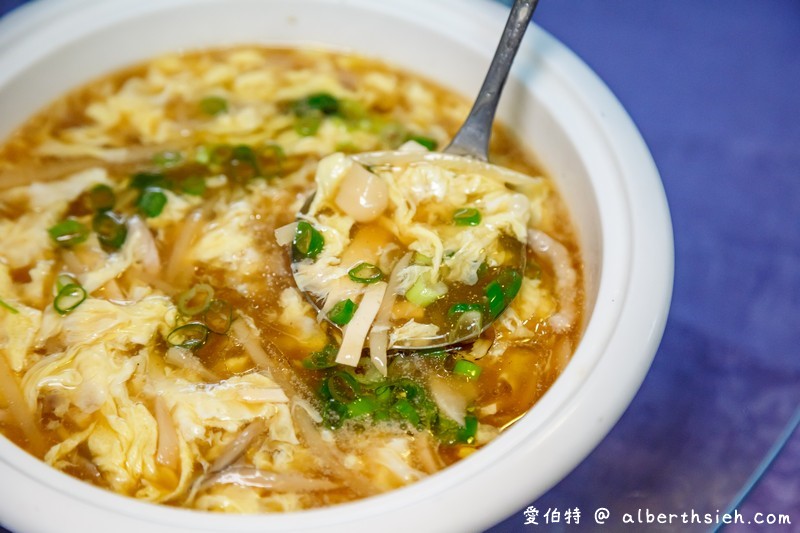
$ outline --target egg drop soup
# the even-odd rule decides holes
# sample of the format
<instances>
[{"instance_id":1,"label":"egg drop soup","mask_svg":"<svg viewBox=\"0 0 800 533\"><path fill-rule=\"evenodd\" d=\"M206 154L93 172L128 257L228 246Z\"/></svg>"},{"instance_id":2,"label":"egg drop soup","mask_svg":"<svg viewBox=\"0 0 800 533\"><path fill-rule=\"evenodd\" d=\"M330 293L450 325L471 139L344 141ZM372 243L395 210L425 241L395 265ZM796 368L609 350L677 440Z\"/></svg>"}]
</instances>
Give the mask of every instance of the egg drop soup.
<instances>
[{"instance_id":1,"label":"egg drop soup","mask_svg":"<svg viewBox=\"0 0 800 533\"><path fill-rule=\"evenodd\" d=\"M352 154L380 150L434 151L445 147L467 114L470 104L462 95L384 63L343 53L317 50L244 47L165 56L105 77L67 94L19 127L0 147L0 428L4 436L57 470L113 492L151 502L219 512L281 512L326 506L379 494L415 482L477 452L532 407L567 365L582 330L582 265L572 225L552 183L503 127L494 128L491 161L530 176L513 184L473 179L465 192L455 169L443 167L406 169L361 165L361 184L379 176L393 187L409 182L413 194L374 216L349 212L350 188L344 185ZM452 327L466 328L478 337L452 347L393 350L398 338L423 338ZM298 288L292 271L310 288L333 271L336 284L314 292L318 311ZM310 212L296 219L315 187L320 189ZM386 298L391 298L390 311L379 311Z\"/></svg>"}]
</instances>

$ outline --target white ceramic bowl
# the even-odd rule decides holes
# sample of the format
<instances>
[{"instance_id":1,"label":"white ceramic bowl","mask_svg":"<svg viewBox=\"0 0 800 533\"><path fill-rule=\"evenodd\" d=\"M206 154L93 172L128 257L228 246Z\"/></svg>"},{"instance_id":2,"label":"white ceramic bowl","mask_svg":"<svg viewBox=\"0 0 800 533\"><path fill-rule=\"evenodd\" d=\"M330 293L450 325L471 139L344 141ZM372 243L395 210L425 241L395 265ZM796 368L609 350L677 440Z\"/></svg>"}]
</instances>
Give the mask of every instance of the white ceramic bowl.
<instances>
[{"instance_id":1,"label":"white ceramic bowl","mask_svg":"<svg viewBox=\"0 0 800 533\"><path fill-rule=\"evenodd\" d=\"M533 27L525 38L498 114L535 153L555 180L569 206L580 235L585 264L588 323L581 342L565 372L524 418L478 453L439 474L398 491L333 508L280 515L236 516L213 515L142 503L95 488L51 469L0 437L0 523L19 531L225 531L468 531L486 528L546 491L573 469L604 437L632 399L650 365L662 334L671 297L673 258L671 223L660 179L647 148L626 112L602 82L572 53L539 28ZM112 70L168 51L240 43L312 43L355 50L417 71L471 97L479 86L508 12L501 5L481 0L157 0L38 0L0 21L0 140L37 110L69 89Z\"/></svg>"}]
</instances>

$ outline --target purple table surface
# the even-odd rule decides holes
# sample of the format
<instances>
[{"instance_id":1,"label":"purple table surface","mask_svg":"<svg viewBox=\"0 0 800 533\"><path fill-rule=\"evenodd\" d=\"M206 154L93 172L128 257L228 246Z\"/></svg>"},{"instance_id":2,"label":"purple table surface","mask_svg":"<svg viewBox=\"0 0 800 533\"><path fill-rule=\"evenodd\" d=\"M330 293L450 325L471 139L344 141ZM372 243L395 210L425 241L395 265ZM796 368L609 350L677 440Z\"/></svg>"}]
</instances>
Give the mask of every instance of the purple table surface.
<instances>
[{"instance_id":1,"label":"purple table surface","mask_svg":"<svg viewBox=\"0 0 800 533\"><path fill-rule=\"evenodd\" d=\"M614 429L585 461L549 492L488 531L499 533L544 529L550 531L702 531L718 529L717 517L734 509L744 523L728 526L726 531L800 531L800 434L792 432L800 418L800 169L800 5L797 0L670 0L543 0L534 19L586 61L611 88L639 126L661 172L673 218L676 250L676 273L673 303L662 345L641 390ZM660 513L688 513L669 524L624 524L625 512L635 520ZM25 2L18 0L0 0L0 15ZM595 510L605 508L611 513L602 527L595 522ZM538 525L526 524L525 508L536 509ZM755 520L786 519L792 524L757 525Z\"/></svg>"}]
</instances>

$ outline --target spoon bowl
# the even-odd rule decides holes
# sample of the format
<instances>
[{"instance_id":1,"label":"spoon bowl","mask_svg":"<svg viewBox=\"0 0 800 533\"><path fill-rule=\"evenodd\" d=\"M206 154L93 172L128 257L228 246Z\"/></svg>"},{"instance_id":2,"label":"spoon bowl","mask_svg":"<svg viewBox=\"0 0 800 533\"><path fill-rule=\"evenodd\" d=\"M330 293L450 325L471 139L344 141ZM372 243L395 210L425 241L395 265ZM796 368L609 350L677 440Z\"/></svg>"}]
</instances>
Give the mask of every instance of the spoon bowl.
<instances>
[{"instance_id":1,"label":"spoon bowl","mask_svg":"<svg viewBox=\"0 0 800 533\"><path fill-rule=\"evenodd\" d=\"M428 152L417 147L406 150L362 153L351 157L353 162L372 172L375 168L410 168L419 164L441 166L466 176L481 175L497 180L510 189L524 185L527 177L511 170L488 163L488 150L495 113L513 61L539 0L515 0L482 86L467 118L451 142L442 153ZM396 275L412 261L410 257L394 258L391 274L382 272L373 264L364 262L349 271L350 279L361 283L388 281L388 285L379 290L383 303L372 297L370 323L375 322L369 332L371 344L377 336L378 351L384 354L387 349L402 350L439 349L476 340L514 299L526 264L526 238L518 235L511 247L512 261L505 261L497 279L484 286L483 304L452 304L445 317L441 311L435 331L410 334L395 333L387 336L388 323L399 282ZM316 249L298 250L312 245L312 241L325 242L305 220L317 197L316 191L306 202L298 218L292 256L292 271L297 285L318 312L318 316L338 327L346 326L352 318L366 320L366 314L356 315L358 305L351 299L338 300L334 305L346 304L341 309L332 306L331 297L310 294L307 277L300 275L304 263ZM388 206L389 189L361 170L355 186L342 187L335 200L355 207L357 212L370 220ZM468 217L481 217L475 208L464 208L461 219L457 220L458 212L453 215L455 225L474 225ZM362 265L377 276L374 280L361 278L352 271ZM415 302L424 307L429 305L426 293L434 290L425 285ZM331 293L346 297L350 295L334 289ZM506 272L515 273L506 275L506 283L498 282ZM436 263L433 268L436 276L440 265ZM354 353L351 359L357 363L358 356ZM501 248L499 253L506 256L505 249ZM364 293L362 304L369 298ZM475 285L478 280L474 278L470 284Z\"/></svg>"}]
</instances>

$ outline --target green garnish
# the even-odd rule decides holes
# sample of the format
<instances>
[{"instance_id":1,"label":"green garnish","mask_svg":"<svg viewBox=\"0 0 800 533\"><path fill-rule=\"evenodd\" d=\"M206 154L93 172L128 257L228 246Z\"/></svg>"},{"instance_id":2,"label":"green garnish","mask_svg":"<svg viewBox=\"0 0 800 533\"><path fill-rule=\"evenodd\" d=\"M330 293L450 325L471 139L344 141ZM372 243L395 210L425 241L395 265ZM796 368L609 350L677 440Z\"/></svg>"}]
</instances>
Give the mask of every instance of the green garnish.
<instances>
[{"instance_id":1,"label":"green garnish","mask_svg":"<svg viewBox=\"0 0 800 533\"><path fill-rule=\"evenodd\" d=\"M480 224L481 220L481 214L476 208L460 208L453 212L453 221L455 225L462 226L476 226Z\"/></svg>"},{"instance_id":2,"label":"green garnish","mask_svg":"<svg viewBox=\"0 0 800 533\"><path fill-rule=\"evenodd\" d=\"M227 333L231 326L233 315L233 310L231 304L225 300L217 299L212 299L205 312L203 317L205 323L210 331L219 334L223 334Z\"/></svg>"},{"instance_id":3,"label":"green garnish","mask_svg":"<svg viewBox=\"0 0 800 533\"><path fill-rule=\"evenodd\" d=\"M308 369L315 370L320 370L336 366L335 358L339 348L333 344L327 344L321 351L314 352L302 361L303 366Z\"/></svg>"},{"instance_id":4,"label":"green garnish","mask_svg":"<svg viewBox=\"0 0 800 533\"><path fill-rule=\"evenodd\" d=\"M177 305L179 312L186 316L192 316L203 313L209 309L214 296L214 290L209 284L201 283L193 286L189 289L178 296Z\"/></svg>"},{"instance_id":5,"label":"green garnish","mask_svg":"<svg viewBox=\"0 0 800 533\"><path fill-rule=\"evenodd\" d=\"M205 324L198 322L190 322L174 329L169 333L166 340L170 345L191 350L197 349L205 345L208 339L209 329Z\"/></svg>"},{"instance_id":6,"label":"green garnish","mask_svg":"<svg viewBox=\"0 0 800 533\"><path fill-rule=\"evenodd\" d=\"M465 425L457 430L457 440L460 442L470 444L474 443L478 428L478 419L473 415L466 415L465 420Z\"/></svg>"},{"instance_id":7,"label":"green garnish","mask_svg":"<svg viewBox=\"0 0 800 533\"><path fill-rule=\"evenodd\" d=\"M203 196L206 190L206 183L204 178L200 176L190 176L183 180L180 184L181 191L192 196Z\"/></svg>"},{"instance_id":8,"label":"green garnish","mask_svg":"<svg viewBox=\"0 0 800 533\"><path fill-rule=\"evenodd\" d=\"M455 362L453 369L454 374L464 377L469 380L477 379L480 375L482 370L480 366L475 363L465 359L460 359Z\"/></svg>"},{"instance_id":9,"label":"green garnish","mask_svg":"<svg viewBox=\"0 0 800 533\"><path fill-rule=\"evenodd\" d=\"M80 305L87 297L85 289L76 283L69 283L58 290L58 291L53 304L55 310L62 316L68 314Z\"/></svg>"},{"instance_id":10,"label":"green garnish","mask_svg":"<svg viewBox=\"0 0 800 533\"><path fill-rule=\"evenodd\" d=\"M452 305L448 311L448 317L452 318L463 313L470 311L474 311L483 312L483 307L481 304L473 303L459 303Z\"/></svg>"},{"instance_id":11,"label":"green garnish","mask_svg":"<svg viewBox=\"0 0 800 533\"><path fill-rule=\"evenodd\" d=\"M383 272L375 265L363 261L351 269L348 273L349 278L353 281L358 283L367 284L378 282L384 278Z\"/></svg>"},{"instance_id":12,"label":"green garnish","mask_svg":"<svg viewBox=\"0 0 800 533\"><path fill-rule=\"evenodd\" d=\"M9 312L13 314L18 314L19 312L18 310L6 302L1 299L0 300L0 307L4 308L5 309Z\"/></svg>"},{"instance_id":13,"label":"green garnish","mask_svg":"<svg viewBox=\"0 0 800 533\"><path fill-rule=\"evenodd\" d=\"M93 219L92 226L93 230L97 233L98 240L103 247L107 250L117 250L123 246L127 236L127 227L123 216L112 211L102 211L97 213Z\"/></svg>"},{"instance_id":14,"label":"green garnish","mask_svg":"<svg viewBox=\"0 0 800 533\"><path fill-rule=\"evenodd\" d=\"M344 371L336 371L325 380L324 385L327 389L328 393L333 400L345 404L349 403L357 399L361 391L359 384L352 375Z\"/></svg>"},{"instance_id":15,"label":"green garnish","mask_svg":"<svg viewBox=\"0 0 800 533\"><path fill-rule=\"evenodd\" d=\"M149 187L145 189L137 202L137 207L142 214L149 218L153 218L159 216L162 212L167 202L167 197L163 190L157 187Z\"/></svg>"},{"instance_id":16,"label":"green garnish","mask_svg":"<svg viewBox=\"0 0 800 533\"><path fill-rule=\"evenodd\" d=\"M339 100L328 93L319 92L309 95L294 102L292 106L292 110L296 116L305 116L310 112L317 111L325 115L332 115L338 113L340 108Z\"/></svg>"},{"instance_id":17,"label":"green garnish","mask_svg":"<svg viewBox=\"0 0 800 533\"><path fill-rule=\"evenodd\" d=\"M438 146L438 142L432 138L420 135L409 134L406 138L406 141L412 140L428 149L430 151L435 151Z\"/></svg>"},{"instance_id":18,"label":"green garnish","mask_svg":"<svg viewBox=\"0 0 800 533\"><path fill-rule=\"evenodd\" d=\"M226 113L228 110L228 104L227 100L219 96L207 96L202 99L199 105L202 112L210 116L215 116L222 113Z\"/></svg>"},{"instance_id":19,"label":"green garnish","mask_svg":"<svg viewBox=\"0 0 800 533\"><path fill-rule=\"evenodd\" d=\"M421 307L426 307L436 301L447 293L447 285L441 282L436 283L432 283L429 270L419 275L412 286L406 292L404 296L410 302Z\"/></svg>"},{"instance_id":20,"label":"green garnish","mask_svg":"<svg viewBox=\"0 0 800 533\"><path fill-rule=\"evenodd\" d=\"M426 266L432 266L432 258L418 252L414 252L412 259L412 263L417 265Z\"/></svg>"},{"instance_id":21,"label":"green garnish","mask_svg":"<svg viewBox=\"0 0 800 533\"><path fill-rule=\"evenodd\" d=\"M314 259L322 250L324 246L324 239L321 233L308 222L303 220L298 223L293 240L293 253L295 257Z\"/></svg>"},{"instance_id":22,"label":"green garnish","mask_svg":"<svg viewBox=\"0 0 800 533\"><path fill-rule=\"evenodd\" d=\"M503 288L507 305L517 295L521 287L522 281L522 277L516 269L505 267L500 273L497 278L497 280Z\"/></svg>"},{"instance_id":23,"label":"green garnish","mask_svg":"<svg viewBox=\"0 0 800 533\"><path fill-rule=\"evenodd\" d=\"M97 211L104 211L112 209L114 207L116 200L115 194L113 190L110 186L103 184L98 184L91 188L88 193L89 205L92 210Z\"/></svg>"},{"instance_id":24,"label":"green garnish","mask_svg":"<svg viewBox=\"0 0 800 533\"><path fill-rule=\"evenodd\" d=\"M77 278L73 275L69 273L64 272L59 274L56 278L54 290L54 295L56 295L66 286L72 284L79 285Z\"/></svg>"},{"instance_id":25,"label":"green garnish","mask_svg":"<svg viewBox=\"0 0 800 533\"><path fill-rule=\"evenodd\" d=\"M359 306L349 299L341 300L331 308L327 315L329 320L335 324L343 326L349 323L358 307Z\"/></svg>"},{"instance_id":26,"label":"green garnish","mask_svg":"<svg viewBox=\"0 0 800 533\"><path fill-rule=\"evenodd\" d=\"M415 426L419 424L420 420L420 417L417 411L408 399L403 398L394 403L392 410L398 414L403 419L408 421Z\"/></svg>"},{"instance_id":27,"label":"green garnish","mask_svg":"<svg viewBox=\"0 0 800 533\"><path fill-rule=\"evenodd\" d=\"M504 310L506 305L505 300L505 296L503 288L497 280L494 280L486 286L485 293L488 300L488 306L491 317L495 318Z\"/></svg>"},{"instance_id":28,"label":"green garnish","mask_svg":"<svg viewBox=\"0 0 800 533\"><path fill-rule=\"evenodd\" d=\"M71 247L84 242L88 238L89 230L84 224L73 218L68 218L56 224L48 229L48 233L56 244L62 247Z\"/></svg>"},{"instance_id":29,"label":"green garnish","mask_svg":"<svg viewBox=\"0 0 800 533\"><path fill-rule=\"evenodd\" d=\"M182 163L183 159L181 152L169 150L166 150L153 155L153 163L162 168L171 168L177 166Z\"/></svg>"},{"instance_id":30,"label":"green garnish","mask_svg":"<svg viewBox=\"0 0 800 533\"><path fill-rule=\"evenodd\" d=\"M146 172L139 172L132 176L129 186L132 188L143 190L148 188L173 189L173 182L165 177L165 175L160 173Z\"/></svg>"},{"instance_id":31,"label":"green garnish","mask_svg":"<svg viewBox=\"0 0 800 533\"><path fill-rule=\"evenodd\" d=\"M294 128L298 135L306 137L316 134L322 122L323 114L319 113L309 113L298 117L295 122Z\"/></svg>"},{"instance_id":32,"label":"green garnish","mask_svg":"<svg viewBox=\"0 0 800 533\"><path fill-rule=\"evenodd\" d=\"M375 411L378 406L377 402L372 398L368 397L360 397L346 404L347 410L347 414L349 418L355 418L369 414Z\"/></svg>"}]
</instances>

